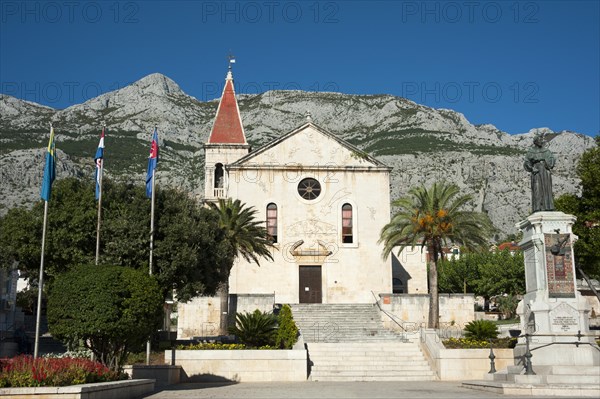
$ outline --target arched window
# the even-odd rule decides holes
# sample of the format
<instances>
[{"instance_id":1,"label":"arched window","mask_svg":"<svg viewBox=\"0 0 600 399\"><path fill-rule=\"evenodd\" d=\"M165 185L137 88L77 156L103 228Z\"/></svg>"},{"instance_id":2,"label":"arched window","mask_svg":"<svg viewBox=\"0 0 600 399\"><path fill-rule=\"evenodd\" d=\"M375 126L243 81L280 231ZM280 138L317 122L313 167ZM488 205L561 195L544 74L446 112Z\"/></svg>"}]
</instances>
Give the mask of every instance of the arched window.
<instances>
[{"instance_id":1,"label":"arched window","mask_svg":"<svg viewBox=\"0 0 600 399\"><path fill-rule=\"evenodd\" d=\"M344 204L342 207L342 243L353 243L353 221L352 206L349 204Z\"/></svg>"},{"instance_id":2,"label":"arched window","mask_svg":"<svg viewBox=\"0 0 600 399\"><path fill-rule=\"evenodd\" d=\"M267 212L267 218L266 222L267 226L267 232L269 236L273 243L277 243L277 205L273 203L269 203L266 208Z\"/></svg>"},{"instance_id":3,"label":"arched window","mask_svg":"<svg viewBox=\"0 0 600 399\"><path fill-rule=\"evenodd\" d=\"M215 166L214 177L214 188L223 188L224 186L223 176L224 174L223 168L223 164L219 163L218 162Z\"/></svg>"}]
</instances>

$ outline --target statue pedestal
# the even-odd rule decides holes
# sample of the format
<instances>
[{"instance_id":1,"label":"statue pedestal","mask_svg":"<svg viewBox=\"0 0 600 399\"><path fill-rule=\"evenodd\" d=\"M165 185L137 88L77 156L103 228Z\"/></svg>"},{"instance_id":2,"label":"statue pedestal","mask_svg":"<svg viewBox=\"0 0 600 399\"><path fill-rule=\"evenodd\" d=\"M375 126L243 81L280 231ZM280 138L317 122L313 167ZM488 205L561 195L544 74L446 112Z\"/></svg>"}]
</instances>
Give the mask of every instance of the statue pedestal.
<instances>
[{"instance_id":1,"label":"statue pedestal","mask_svg":"<svg viewBox=\"0 0 600 399\"><path fill-rule=\"evenodd\" d=\"M520 317L521 334L527 333L532 335L529 342L534 369L538 366L591 366L600 365L600 351L594 347L595 342L592 336L576 337L579 332L584 335L590 335L588 320L590 307L576 289L574 258L572 244L577 238L572 232L572 226L576 217L560 212L535 212L516 226L523 231L523 238L520 244L524 252L526 287L526 294L516 310ZM525 338L521 337L515 349L516 364L522 364L525 351ZM575 346L576 341L581 345Z\"/></svg>"}]
</instances>

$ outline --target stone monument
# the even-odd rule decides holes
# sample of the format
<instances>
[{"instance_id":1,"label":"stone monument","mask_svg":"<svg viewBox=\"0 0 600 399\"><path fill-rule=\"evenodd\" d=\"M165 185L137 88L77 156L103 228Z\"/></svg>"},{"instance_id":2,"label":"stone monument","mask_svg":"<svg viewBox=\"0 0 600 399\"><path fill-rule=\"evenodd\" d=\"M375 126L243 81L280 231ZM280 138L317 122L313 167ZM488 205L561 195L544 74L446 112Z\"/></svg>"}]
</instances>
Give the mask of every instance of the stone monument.
<instances>
[{"instance_id":1,"label":"stone monument","mask_svg":"<svg viewBox=\"0 0 600 399\"><path fill-rule=\"evenodd\" d=\"M533 213L516 226L524 233L520 245L524 252L526 285L526 294L516 310L520 317L521 334L530 334L529 341L533 367L548 366L600 366L600 354L590 333L588 324L590 308L576 288L573 242L578 238L572 232L575 216L553 210L551 169L554 165L554 157L551 152L543 147L543 140L539 135L534 141L534 147L527 153L524 166L531 174ZM515 359L522 362L526 349L526 337L521 337L515 349ZM577 334L589 335L577 337Z\"/></svg>"},{"instance_id":2,"label":"stone monument","mask_svg":"<svg viewBox=\"0 0 600 399\"><path fill-rule=\"evenodd\" d=\"M552 182L551 169L553 169L555 164L555 159L550 150L544 147L543 137L537 134L534 139L534 146L527 152L524 163L525 169L531 173L532 205L532 212L545 211L554 211L552 188Z\"/></svg>"}]
</instances>

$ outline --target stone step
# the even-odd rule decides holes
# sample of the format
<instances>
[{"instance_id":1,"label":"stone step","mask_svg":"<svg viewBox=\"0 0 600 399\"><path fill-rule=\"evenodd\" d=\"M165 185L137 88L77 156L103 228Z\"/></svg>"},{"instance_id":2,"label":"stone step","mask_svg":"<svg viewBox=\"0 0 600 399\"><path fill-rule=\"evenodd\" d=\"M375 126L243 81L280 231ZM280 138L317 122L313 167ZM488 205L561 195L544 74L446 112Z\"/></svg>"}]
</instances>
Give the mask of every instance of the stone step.
<instances>
[{"instance_id":1,"label":"stone step","mask_svg":"<svg viewBox=\"0 0 600 399\"><path fill-rule=\"evenodd\" d=\"M348 343L348 345L344 345L344 350L349 351L372 351L376 350L379 352L402 353L413 350L420 352L420 348L413 343L397 342L391 342L384 346L380 343L372 342L357 343ZM340 348L340 345L333 343L312 343L312 348L313 350L337 352Z\"/></svg>"},{"instance_id":2,"label":"stone step","mask_svg":"<svg viewBox=\"0 0 600 399\"><path fill-rule=\"evenodd\" d=\"M300 323L296 323L300 329L305 331L304 335L310 335L308 334L317 335L330 335L334 334L355 335L381 335L394 336L399 335L392 332L386 330L380 329L352 329L348 328L330 329L326 329L320 328L318 329L305 326Z\"/></svg>"},{"instance_id":3,"label":"stone step","mask_svg":"<svg viewBox=\"0 0 600 399\"><path fill-rule=\"evenodd\" d=\"M323 343L333 343L338 342L346 338L350 339L359 340L356 342L361 342L360 339L366 339L366 341L361 343L367 343L373 341L383 340L388 341L391 343L398 342L404 342L400 336L379 334L374 335L362 334L356 334L352 335L348 334L339 334L335 335L302 333L302 335L304 338L305 342L311 342L312 339L317 344L319 340Z\"/></svg>"},{"instance_id":4,"label":"stone step","mask_svg":"<svg viewBox=\"0 0 600 399\"><path fill-rule=\"evenodd\" d=\"M318 376L310 378L314 381L337 381L341 382L346 381L357 381L361 382L372 381L406 381L404 382L413 381L433 381L437 379L435 376L404 376L400 374L393 376L341 376L337 375L327 376Z\"/></svg>"},{"instance_id":5,"label":"stone step","mask_svg":"<svg viewBox=\"0 0 600 399\"><path fill-rule=\"evenodd\" d=\"M391 377L400 375L409 377L416 376L433 376L433 371L409 370L347 370L330 370L323 372L319 373L315 373L316 376L372 376Z\"/></svg>"},{"instance_id":6,"label":"stone step","mask_svg":"<svg viewBox=\"0 0 600 399\"><path fill-rule=\"evenodd\" d=\"M328 351L310 350L310 357L327 358L337 359L343 357L351 357L368 358L378 360L383 360L388 359L392 360L397 359L419 359L423 357L422 353L418 349L399 354L390 354L382 351L374 353L357 351L353 352L343 351L336 353L332 351ZM339 344L345 344L344 342Z\"/></svg>"},{"instance_id":7,"label":"stone step","mask_svg":"<svg viewBox=\"0 0 600 399\"><path fill-rule=\"evenodd\" d=\"M318 320L312 319L308 320L298 319L294 319L297 323L305 325L307 327L317 327L321 328L326 327L334 328L338 326L344 326L348 328L354 328L356 329L374 327L381 327L381 321L376 319L374 320L367 320L345 319L341 319L326 318L328 319Z\"/></svg>"},{"instance_id":8,"label":"stone step","mask_svg":"<svg viewBox=\"0 0 600 399\"><path fill-rule=\"evenodd\" d=\"M376 356L352 354L348 355L341 353L339 355L325 354L321 354L317 352L310 351L309 356L312 359L317 359L321 361L325 361L330 360L334 361L343 359L348 361L356 359L362 359L366 361L383 362L417 361L425 359L421 353L412 353L405 356Z\"/></svg>"},{"instance_id":9,"label":"stone step","mask_svg":"<svg viewBox=\"0 0 600 399\"><path fill-rule=\"evenodd\" d=\"M355 340L349 339L331 339L313 340L309 340L305 339L305 342L319 342L334 343L338 343L342 344L342 343L363 342L374 342L379 341L377 342L385 343L390 342L390 339L385 339L382 338L378 339L353 339Z\"/></svg>"},{"instance_id":10,"label":"stone step","mask_svg":"<svg viewBox=\"0 0 600 399\"><path fill-rule=\"evenodd\" d=\"M600 374L594 375L571 375L565 374L553 375L551 374L546 376L547 383L552 384L600 384ZM600 373L600 370L597 369L597 373Z\"/></svg>"},{"instance_id":11,"label":"stone step","mask_svg":"<svg viewBox=\"0 0 600 399\"><path fill-rule=\"evenodd\" d=\"M398 344L395 342L379 342L370 341L366 342L352 342L344 343L343 352L346 353L355 352L353 353L376 354L385 353L386 355L397 356L401 356L413 353L421 353L420 348L413 343L414 347L390 348L388 346ZM340 355L340 343L312 343L312 351L323 353L330 353L334 355ZM320 345L336 345L337 349L334 347L324 347ZM360 346L362 345L369 345L367 346Z\"/></svg>"},{"instance_id":12,"label":"stone step","mask_svg":"<svg viewBox=\"0 0 600 399\"><path fill-rule=\"evenodd\" d=\"M427 365L428 363L421 358L417 358L401 359L391 360L387 361L383 359L377 359L365 357L346 357L340 358L336 363L336 359L331 357L321 357L309 355L310 359L316 365L333 365L345 363L350 364L377 364L381 365L386 364L391 364L404 365L408 364L421 365Z\"/></svg>"},{"instance_id":13,"label":"stone step","mask_svg":"<svg viewBox=\"0 0 600 399\"><path fill-rule=\"evenodd\" d=\"M328 349L324 350L316 349L311 350L311 353L315 356L330 357L337 358L341 356L359 356L364 357L366 356L376 358L387 358L392 359L412 357L417 356L421 356L422 352L420 352L418 348L414 348L401 351L394 351L384 350L378 351L353 349L345 350L341 353Z\"/></svg>"},{"instance_id":14,"label":"stone step","mask_svg":"<svg viewBox=\"0 0 600 399\"><path fill-rule=\"evenodd\" d=\"M431 370L428 364L415 365L409 364L392 365L372 364L363 364L349 365L347 364L342 367L338 364L334 364L326 365L319 362L319 366L311 366L311 372L316 373L331 371L341 371L339 370L350 371L358 370L367 371L391 371L389 370L397 371L424 372L429 373Z\"/></svg>"},{"instance_id":15,"label":"stone step","mask_svg":"<svg viewBox=\"0 0 600 399\"><path fill-rule=\"evenodd\" d=\"M596 376L600 375L600 371L598 366L552 366L551 374L558 375L562 375L566 374L571 375L592 375Z\"/></svg>"},{"instance_id":16,"label":"stone step","mask_svg":"<svg viewBox=\"0 0 600 399\"><path fill-rule=\"evenodd\" d=\"M316 367L324 366L327 367L335 367L342 368L346 366L359 366L363 365L368 366L416 366L430 366L425 360L418 360L414 359L410 360L389 361L389 362L378 360L370 360L363 358L345 358L338 361L331 358L313 358L311 355L310 360Z\"/></svg>"},{"instance_id":17,"label":"stone step","mask_svg":"<svg viewBox=\"0 0 600 399\"><path fill-rule=\"evenodd\" d=\"M307 345L309 358L311 362L311 379L315 381L421 381L436 380L435 376L416 342L407 342L401 334L384 329L378 309L373 304L361 305L321 305L292 306L293 316Z\"/></svg>"}]
</instances>

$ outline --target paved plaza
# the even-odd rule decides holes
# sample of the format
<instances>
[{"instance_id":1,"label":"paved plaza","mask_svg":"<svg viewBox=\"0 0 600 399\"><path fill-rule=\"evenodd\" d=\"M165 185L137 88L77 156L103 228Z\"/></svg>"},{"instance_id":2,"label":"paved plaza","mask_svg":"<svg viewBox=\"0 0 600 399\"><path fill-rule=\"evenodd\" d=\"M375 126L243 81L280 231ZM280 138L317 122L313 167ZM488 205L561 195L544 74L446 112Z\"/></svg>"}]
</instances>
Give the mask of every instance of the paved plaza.
<instances>
[{"instance_id":1,"label":"paved plaza","mask_svg":"<svg viewBox=\"0 0 600 399\"><path fill-rule=\"evenodd\" d=\"M479 391L463 388L459 382L433 382L429 381L417 382L316 382L309 381L301 382L240 383L236 384L198 383L180 384L168 387L162 391L146 397L148 399L186 399L191 398L256 399L274 399L278 398L293 399L332 399L336 398L345 399L358 399L397 398L408 399L419 398L438 399L501 398L509 399L520 398L535 398L531 396L511 396Z\"/></svg>"}]
</instances>

